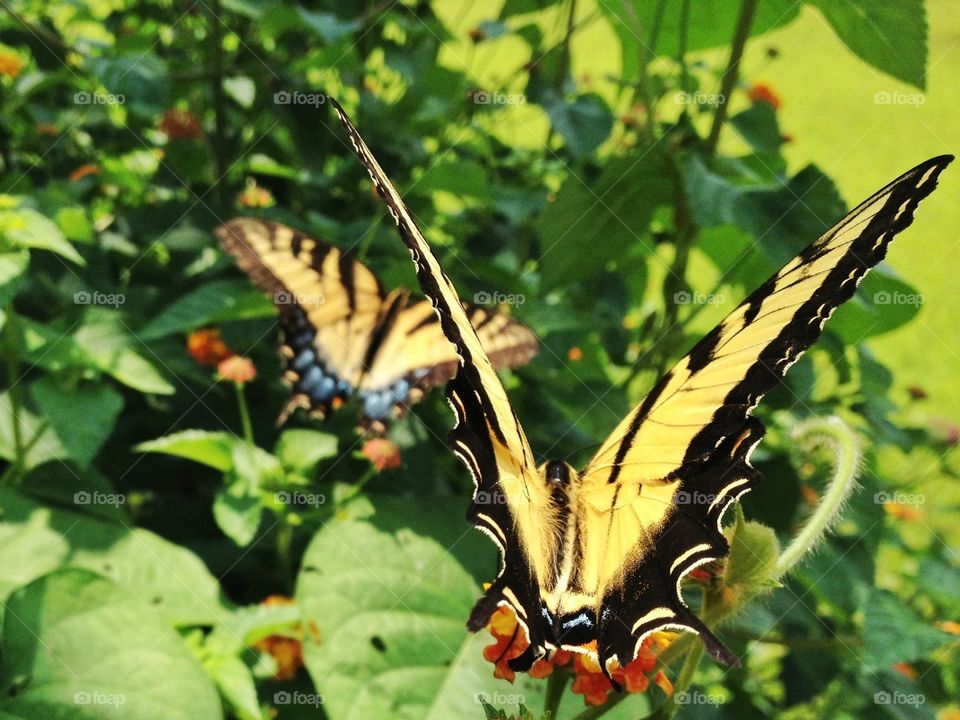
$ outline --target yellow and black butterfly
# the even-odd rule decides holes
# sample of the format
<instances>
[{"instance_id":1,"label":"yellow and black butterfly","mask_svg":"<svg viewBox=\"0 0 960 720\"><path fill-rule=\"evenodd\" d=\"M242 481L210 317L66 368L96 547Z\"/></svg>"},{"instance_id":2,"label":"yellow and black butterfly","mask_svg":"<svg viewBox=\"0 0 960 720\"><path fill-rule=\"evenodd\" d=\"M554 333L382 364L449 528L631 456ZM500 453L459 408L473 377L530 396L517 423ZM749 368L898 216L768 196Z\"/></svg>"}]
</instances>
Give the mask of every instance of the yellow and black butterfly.
<instances>
[{"instance_id":1,"label":"yellow and black butterfly","mask_svg":"<svg viewBox=\"0 0 960 720\"><path fill-rule=\"evenodd\" d=\"M361 426L379 429L421 397L425 389L453 378L459 363L455 349L444 335L429 301L411 301L406 288L387 293L371 271L348 254L277 222L242 216L214 229L221 245L260 289L271 296L278 311L283 335L281 353L287 363L284 378L294 391L278 422L282 422L298 407L309 411L320 418L356 393L362 405ZM524 325L502 313L475 305L461 307L494 367L515 367L527 363L538 351L536 336Z\"/></svg>"},{"instance_id":2,"label":"yellow and black butterfly","mask_svg":"<svg viewBox=\"0 0 960 720\"><path fill-rule=\"evenodd\" d=\"M351 142L396 221L416 265L419 282L439 314L441 326L461 357L461 369L446 390L458 422L448 437L453 449L471 471L477 488L467 517L500 547L502 570L472 611L467 626L474 631L483 628L499 605L511 606L525 630L531 645L509 664L515 670L527 670L537 658L556 648L580 652L594 640L600 666L607 672L634 660L644 637L659 629L680 629L700 634L713 658L734 665L736 658L687 607L680 594L680 580L695 567L726 555L729 549L720 525L725 509L761 479L748 460L765 429L750 412L818 336L831 313L852 296L868 270L881 261L893 236L908 226L920 201L935 188L937 177L953 157L935 157L908 171L860 205L762 285L659 380L644 400L624 419L581 472L558 460L535 467L533 454L505 392L451 284L397 192L341 107L334 105Z\"/></svg>"}]
</instances>

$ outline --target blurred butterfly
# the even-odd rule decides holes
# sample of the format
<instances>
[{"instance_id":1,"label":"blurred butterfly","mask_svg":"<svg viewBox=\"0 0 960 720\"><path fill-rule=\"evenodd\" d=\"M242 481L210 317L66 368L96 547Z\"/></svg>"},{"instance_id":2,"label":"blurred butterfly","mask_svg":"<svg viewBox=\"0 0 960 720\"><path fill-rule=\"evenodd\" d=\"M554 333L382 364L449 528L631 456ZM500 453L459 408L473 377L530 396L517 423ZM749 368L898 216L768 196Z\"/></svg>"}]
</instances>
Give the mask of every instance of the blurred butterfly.
<instances>
[{"instance_id":1,"label":"blurred butterfly","mask_svg":"<svg viewBox=\"0 0 960 720\"><path fill-rule=\"evenodd\" d=\"M438 310L441 326L463 362L446 391L457 419L448 441L474 477L476 488L467 518L496 542L504 560L499 574L472 610L467 627L475 632L485 626L498 606L508 606L516 615L530 645L509 663L512 670L528 670L536 660L560 648L593 656L607 675L633 661L645 637L658 630L686 630L699 634L713 658L734 665L737 658L682 601L679 582L694 568L726 555L729 549L720 524L726 508L760 482L760 475L750 464L750 454L764 434L764 426L750 413L821 333L824 323L838 306L851 298L867 271L882 260L893 237L908 226L920 201L930 193L952 156L932 158L902 175L856 208L757 289L654 385L649 394L615 429L586 467L579 471L559 459L535 467L533 453L490 359L455 291L403 201L342 109L333 103L352 144L390 210L413 257L422 289Z\"/></svg>"},{"instance_id":2,"label":"blurred butterfly","mask_svg":"<svg viewBox=\"0 0 960 720\"><path fill-rule=\"evenodd\" d=\"M412 301L406 288L386 292L373 273L349 254L280 223L241 216L214 229L220 243L257 287L272 297L284 336L280 351L287 364L283 379L290 384L293 394L277 422L282 424L297 407L321 418L356 394L361 407L360 427L383 430L388 422L420 399L427 388L446 382L455 374L459 361L454 347L444 335L431 304L425 300ZM501 312L464 304L462 309L495 367L515 367L528 363L538 350L537 338L526 326Z\"/></svg>"}]
</instances>

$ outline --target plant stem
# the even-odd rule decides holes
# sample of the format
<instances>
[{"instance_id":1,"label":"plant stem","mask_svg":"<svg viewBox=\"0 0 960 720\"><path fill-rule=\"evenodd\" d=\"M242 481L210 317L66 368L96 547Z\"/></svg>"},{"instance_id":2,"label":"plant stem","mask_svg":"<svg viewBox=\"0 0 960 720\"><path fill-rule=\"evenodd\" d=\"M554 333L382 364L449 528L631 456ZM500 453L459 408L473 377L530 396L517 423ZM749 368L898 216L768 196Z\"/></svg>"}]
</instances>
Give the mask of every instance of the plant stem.
<instances>
[{"instance_id":1,"label":"plant stem","mask_svg":"<svg viewBox=\"0 0 960 720\"><path fill-rule=\"evenodd\" d=\"M686 692L691 685L704 653L704 645L699 642L693 645L688 652L683 666L674 683L674 695L660 706L650 717L659 720L668 720L674 716L680 704L677 700L678 695Z\"/></svg>"},{"instance_id":2,"label":"plant stem","mask_svg":"<svg viewBox=\"0 0 960 720\"><path fill-rule=\"evenodd\" d=\"M255 445L251 421L244 393L243 383L234 383L236 392L244 439L251 446Z\"/></svg>"},{"instance_id":3,"label":"plant stem","mask_svg":"<svg viewBox=\"0 0 960 720\"><path fill-rule=\"evenodd\" d=\"M548 677L544 709L544 713L552 720L556 720L557 716L557 712L569 679L569 673L559 668L554 668L553 673Z\"/></svg>"},{"instance_id":4,"label":"plant stem","mask_svg":"<svg viewBox=\"0 0 960 720\"><path fill-rule=\"evenodd\" d=\"M565 34L562 42L561 55L561 61L558 65L558 76L554 79L558 89L562 94L564 81L569 74L570 52L570 44L575 27L576 0L569 0L569 7Z\"/></svg>"},{"instance_id":5,"label":"plant stem","mask_svg":"<svg viewBox=\"0 0 960 720\"><path fill-rule=\"evenodd\" d=\"M292 591L294 586L293 577L292 545L293 537L293 527L285 514L280 517L280 522L277 533L276 545L279 564L283 582L288 592Z\"/></svg>"},{"instance_id":6,"label":"plant stem","mask_svg":"<svg viewBox=\"0 0 960 720\"><path fill-rule=\"evenodd\" d=\"M679 16L679 28L677 61L681 69L681 86L684 91L688 90L689 70L686 63L686 57L688 42L689 12L690 6L690 0L682 0Z\"/></svg>"},{"instance_id":7,"label":"plant stem","mask_svg":"<svg viewBox=\"0 0 960 720\"><path fill-rule=\"evenodd\" d=\"M14 482L18 479L24 465L25 453L21 423L22 389L19 383L19 342L15 311L11 303L7 306L4 330L4 349L8 382L8 389L7 393L10 403L10 410L14 449L14 455L10 466L4 474L3 478L4 482Z\"/></svg>"},{"instance_id":8,"label":"plant stem","mask_svg":"<svg viewBox=\"0 0 960 720\"><path fill-rule=\"evenodd\" d=\"M715 155L721 129L725 121L730 97L738 81L739 67L742 58L745 45L750 33L759 0L742 0L734 36L732 43L730 57L727 68L722 77L720 95L720 100L717 105L707 142L707 156Z\"/></svg>"},{"instance_id":9,"label":"plant stem","mask_svg":"<svg viewBox=\"0 0 960 720\"><path fill-rule=\"evenodd\" d=\"M838 517L846 500L855 487L860 460L860 451L854 431L837 417L810 419L796 426L791 434L797 443L808 448L819 446L831 448L834 456L834 474L819 504L804 526L780 556L774 568L774 578L780 578L794 568L798 562L820 542Z\"/></svg>"},{"instance_id":10,"label":"plant stem","mask_svg":"<svg viewBox=\"0 0 960 720\"><path fill-rule=\"evenodd\" d=\"M221 0L211 0L210 9L210 56L212 72L211 79L211 90L213 98L214 122L213 142L215 198L218 211L223 212L225 208L224 176L227 166L225 139L225 130L226 122L223 84L224 78L224 61L221 12Z\"/></svg>"}]
</instances>

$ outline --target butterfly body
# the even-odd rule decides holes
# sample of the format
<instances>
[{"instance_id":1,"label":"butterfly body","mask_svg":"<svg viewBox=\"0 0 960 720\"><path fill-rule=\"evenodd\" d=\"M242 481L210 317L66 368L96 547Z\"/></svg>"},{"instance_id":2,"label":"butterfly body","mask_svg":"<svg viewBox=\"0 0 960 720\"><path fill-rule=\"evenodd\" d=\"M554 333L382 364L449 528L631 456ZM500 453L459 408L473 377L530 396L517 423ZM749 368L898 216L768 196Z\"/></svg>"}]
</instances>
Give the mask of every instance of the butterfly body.
<instances>
[{"instance_id":1,"label":"butterfly body","mask_svg":"<svg viewBox=\"0 0 960 720\"><path fill-rule=\"evenodd\" d=\"M457 350L461 368L446 387L456 423L447 440L474 478L475 490L467 519L496 543L502 554L501 571L471 611L467 628L480 631L501 605L513 609L529 643L523 653L509 662L514 670L528 670L534 661L557 648L592 654L608 674L634 660L644 639L657 630L686 630L699 634L712 658L734 665L738 659L683 602L679 583L694 568L725 556L730 548L720 526L726 509L761 480L749 457L764 435L764 425L751 414L760 399L779 383L791 365L814 343L832 312L851 297L867 272L882 260L893 237L909 225L921 200L931 193L952 156L938 156L915 166L862 203L757 289L667 372L613 432L582 471L556 461L535 468L533 453L517 417L457 295L406 205L341 107L333 103L355 151L387 205L414 260L420 285L436 309L442 330Z\"/></svg>"}]
</instances>

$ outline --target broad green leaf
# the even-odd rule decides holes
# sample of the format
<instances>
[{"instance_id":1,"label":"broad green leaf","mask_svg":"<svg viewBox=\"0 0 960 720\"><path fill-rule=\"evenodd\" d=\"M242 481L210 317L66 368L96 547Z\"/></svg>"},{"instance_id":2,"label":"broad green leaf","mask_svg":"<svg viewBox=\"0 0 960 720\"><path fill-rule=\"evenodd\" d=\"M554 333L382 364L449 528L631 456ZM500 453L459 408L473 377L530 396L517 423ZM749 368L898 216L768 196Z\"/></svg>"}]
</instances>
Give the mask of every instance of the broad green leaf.
<instances>
[{"instance_id":1,"label":"broad green leaf","mask_svg":"<svg viewBox=\"0 0 960 720\"><path fill-rule=\"evenodd\" d=\"M950 635L921 620L904 602L890 592L872 589L867 597L863 597L862 604L864 612L864 638L865 646L864 661L867 667L876 670L883 670L898 662L910 663L924 658L937 648L954 640Z\"/></svg>"},{"instance_id":2,"label":"broad green leaf","mask_svg":"<svg viewBox=\"0 0 960 720\"><path fill-rule=\"evenodd\" d=\"M338 439L336 435L311 430L297 429L291 429L285 431L280 437L276 446L275 452L284 468L292 469L305 474L309 473L320 460L337 455Z\"/></svg>"},{"instance_id":3,"label":"broad green leaf","mask_svg":"<svg viewBox=\"0 0 960 720\"><path fill-rule=\"evenodd\" d=\"M20 250L0 253L0 306L5 307L15 296L23 284L30 257L28 250Z\"/></svg>"},{"instance_id":4,"label":"broad green leaf","mask_svg":"<svg viewBox=\"0 0 960 720\"><path fill-rule=\"evenodd\" d=\"M67 239L75 242L90 243L94 241L94 229L84 208L78 206L61 208L56 215L56 221Z\"/></svg>"},{"instance_id":5,"label":"broad green leaf","mask_svg":"<svg viewBox=\"0 0 960 720\"><path fill-rule=\"evenodd\" d=\"M924 0L892 0L888 2L874 2L870 0L805 0L820 11L846 46L859 57L872 66L922 90L926 87L927 24Z\"/></svg>"},{"instance_id":6,"label":"broad green leaf","mask_svg":"<svg viewBox=\"0 0 960 720\"><path fill-rule=\"evenodd\" d=\"M22 459L23 470L28 470L51 460L70 458L70 453L47 421L35 415L22 405L18 413L21 442L21 448L30 447ZM16 456L16 448L13 413L14 406L7 390L0 394L0 457L12 461Z\"/></svg>"},{"instance_id":7,"label":"broad green leaf","mask_svg":"<svg viewBox=\"0 0 960 720\"><path fill-rule=\"evenodd\" d=\"M165 616L168 623L183 626L215 623L224 612L219 584L199 558L190 551L146 530L92 516L86 511L95 503L113 501L126 503L126 497L92 491L79 491L74 497L75 510L50 507L12 489L0 487L0 597L46 573L67 565L84 568L110 578Z\"/></svg>"},{"instance_id":8,"label":"broad green leaf","mask_svg":"<svg viewBox=\"0 0 960 720\"><path fill-rule=\"evenodd\" d=\"M563 137L567 148L574 157L579 159L589 155L609 136L613 126L613 117L609 108L599 96L594 94L588 94L577 97L572 103L558 99L547 105L546 109L554 129Z\"/></svg>"},{"instance_id":9,"label":"broad green leaf","mask_svg":"<svg viewBox=\"0 0 960 720\"><path fill-rule=\"evenodd\" d=\"M219 720L223 715L214 685L189 650L161 613L108 579L82 569L65 569L43 577L14 593L7 601L3 634L3 654L7 676L16 690L0 698L0 709L11 716L26 719L43 717L55 720L124 718L128 720Z\"/></svg>"},{"instance_id":10,"label":"broad green leaf","mask_svg":"<svg viewBox=\"0 0 960 720\"><path fill-rule=\"evenodd\" d=\"M231 455L234 445L240 441L237 437L222 431L186 430L141 443L134 447L135 451L161 453L186 458L224 472L233 466Z\"/></svg>"},{"instance_id":11,"label":"broad green leaf","mask_svg":"<svg viewBox=\"0 0 960 720\"><path fill-rule=\"evenodd\" d=\"M212 677L221 695L234 712L239 720L261 720L264 716L260 709L254 678L249 667L238 657L234 655L216 655L207 659L204 663L204 670Z\"/></svg>"},{"instance_id":12,"label":"broad green leaf","mask_svg":"<svg viewBox=\"0 0 960 720\"><path fill-rule=\"evenodd\" d=\"M69 452L71 457L81 465L89 465L112 432L117 418L124 404L123 396L106 383L95 384L91 383L68 389L61 387L51 377L44 377L31 384L31 394L40 412L48 421L62 444Z\"/></svg>"},{"instance_id":13,"label":"broad green leaf","mask_svg":"<svg viewBox=\"0 0 960 720\"><path fill-rule=\"evenodd\" d=\"M271 302L260 293L251 289L246 281L223 280L206 283L197 289L182 296L167 307L137 334L145 340L156 339L173 333L189 331L207 325L233 320L270 316L276 313Z\"/></svg>"},{"instance_id":14,"label":"broad green leaf","mask_svg":"<svg viewBox=\"0 0 960 720\"><path fill-rule=\"evenodd\" d=\"M644 158L631 155L610 160L601 175L594 180L572 174L559 190L555 202L547 206L537 225L541 248L541 263L544 291L597 274L609 263L615 262L632 246L648 253L653 247L646 231L657 205L672 201L673 195L671 175L665 161L658 152L650 152ZM584 252L584 242L594 242L593 252Z\"/></svg>"},{"instance_id":15,"label":"broad green leaf","mask_svg":"<svg viewBox=\"0 0 960 720\"><path fill-rule=\"evenodd\" d=\"M326 42L331 44L337 42L356 30L362 24L357 20L343 20L333 13L320 11L311 11L299 5L298 13L304 24L315 32Z\"/></svg>"},{"instance_id":16,"label":"broad green leaf","mask_svg":"<svg viewBox=\"0 0 960 720\"><path fill-rule=\"evenodd\" d=\"M245 547L254 539L260 524L263 508L259 493L253 492L241 482L234 482L218 492L213 502L213 514L218 527L238 546Z\"/></svg>"},{"instance_id":17,"label":"broad green leaf","mask_svg":"<svg viewBox=\"0 0 960 720\"><path fill-rule=\"evenodd\" d=\"M100 81L116 102L138 115L152 119L170 108L170 84L167 63L156 54L149 50L145 52L136 50L128 54L112 57L96 57L88 60L90 70Z\"/></svg>"},{"instance_id":18,"label":"broad green leaf","mask_svg":"<svg viewBox=\"0 0 960 720\"><path fill-rule=\"evenodd\" d=\"M85 261L67 239L56 223L31 208L19 208L14 210L0 211L0 233L6 240L19 247L48 250L58 254L79 265L85 265Z\"/></svg>"},{"instance_id":19,"label":"broad green leaf","mask_svg":"<svg viewBox=\"0 0 960 720\"><path fill-rule=\"evenodd\" d=\"M414 186L417 193L422 194L438 191L448 192L460 197L471 197L485 200L489 198L491 190L491 181L486 167L480 163L469 159L453 159L448 162L440 162L428 168L426 172L419 178Z\"/></svg>"},{"instance_id":20,"label":"broad green leaf","mask_svg":"<svg viewBox=\"0 0 960 720\"><path fill-rule=\"evenodd\" d=\"M336 516L315 535L304 556L296 593L306 625L318 631L305 636L304 649L306 665L324 701L324 709L331 720L361 719L370 717L423 718L479 717L477 697L479 693L520 693L531 705L542 701L543 685L520 675L514 687L492 678L492 666L481 656L486 637L469 637L464 621L482 590L458 559L477 539L462 522L460 529L450 527L448 506L423 498L416 512L411 513L407 504L379 501L372 516L365 518ZM424 533L436 534L445 527L447 533L441 541Z\"/></svg>"}]
</instances>

